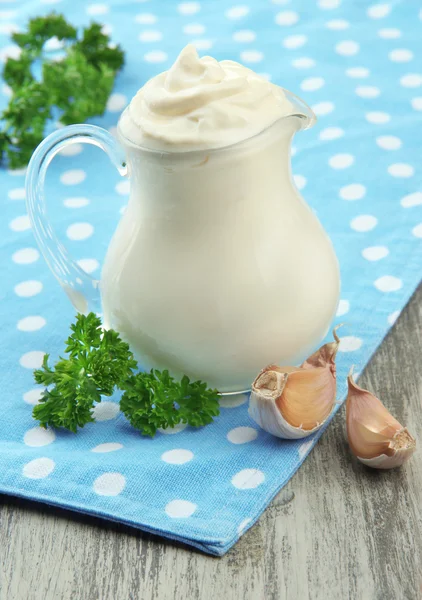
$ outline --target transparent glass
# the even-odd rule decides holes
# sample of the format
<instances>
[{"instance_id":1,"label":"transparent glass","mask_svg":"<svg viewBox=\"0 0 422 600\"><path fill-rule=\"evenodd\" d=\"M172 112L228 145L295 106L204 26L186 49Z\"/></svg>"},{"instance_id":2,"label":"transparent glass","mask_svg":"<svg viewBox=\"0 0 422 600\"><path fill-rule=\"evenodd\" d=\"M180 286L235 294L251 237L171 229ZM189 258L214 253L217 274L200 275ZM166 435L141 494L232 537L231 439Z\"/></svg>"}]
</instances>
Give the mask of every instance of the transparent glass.
<instances>
[{"instance_id":1,"label":"transparent glass","mask_svg":"<svg viewBox=\"0 0 422 600\"><path fill-rule=\"evenodd\" d=\"M183 152L159 152L136 146L119 133L120 144L105 130L89 125L75 125L59 130L44 140L32 156L27 175L27 197L28 211L38 244L50 268L78 311L103 311L105 326L116 328L128 342L144 367L167 368L176 376L186 374L194 379L201 379L226 394L247 390L260 369L270 363L293 365L302 360L325 336L335 314L339 293L339 269L332 245L313 212L303 200L293 182L290 166L290 145L295 132L313 125L315 115L292 94L298 112L280 120L260 134L231 146L218 149ZM121 218L107 251L100 282L83 271L72 258L53 232L47 216L43 189L46 170L54 155L67 144L86 142L102 147L122 176L130 176L131 186L128 206Z\"/></svg>"}]
</instances>

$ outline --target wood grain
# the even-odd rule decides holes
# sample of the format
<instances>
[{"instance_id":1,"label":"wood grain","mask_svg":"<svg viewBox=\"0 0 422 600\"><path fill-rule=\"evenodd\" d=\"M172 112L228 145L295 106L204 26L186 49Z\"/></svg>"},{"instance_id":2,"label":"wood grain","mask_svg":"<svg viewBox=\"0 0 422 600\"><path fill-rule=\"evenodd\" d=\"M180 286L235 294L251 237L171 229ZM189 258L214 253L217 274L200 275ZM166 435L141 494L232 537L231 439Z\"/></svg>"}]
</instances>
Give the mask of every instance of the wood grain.
<instances>
[{"instance_id":1,"label":"wood grain","mask_svg":"<svg viewBox=\"0 0 422 600\"><path fill-rule=\"evenodd\" d=\"M343 408L307 461L277 497L259 521L224 558L216 559L128 528L3 496L0 509L0 600L206 600L219 597L225 600L391 600L416 600L422 598L422 454L420 450L405 468L389 472L371 471L351 458L344 435L344 412ZM422 441L421 399L422 395L422 291L421 287L371 362L361 380L363 385L376 390L396 415Z\"/></svg>"}]
</instances>

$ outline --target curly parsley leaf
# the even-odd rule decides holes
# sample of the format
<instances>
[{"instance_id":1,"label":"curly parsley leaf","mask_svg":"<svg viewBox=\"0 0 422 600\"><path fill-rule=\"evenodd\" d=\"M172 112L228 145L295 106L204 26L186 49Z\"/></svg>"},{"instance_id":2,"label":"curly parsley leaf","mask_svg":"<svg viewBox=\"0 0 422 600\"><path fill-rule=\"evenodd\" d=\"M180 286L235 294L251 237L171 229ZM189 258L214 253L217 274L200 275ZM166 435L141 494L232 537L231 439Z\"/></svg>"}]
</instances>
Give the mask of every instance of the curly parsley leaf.
<instances>
[{"instance_id":1,"label":"curly parsley leaf","mask_svg":"<svg viewBox=\"0 0 422 600\"><path fill-rule=\"evenodd\" d=\"M198 381L192 382L186 375L178 382L166 371L152 370L148 373L137 372L137 363L127 343L122 341L118 333L111 329L103 331L100 318L93 313L86 315L77 315L76 322L71 325L71 334L66 341L65 353L52 368L49 364L49 356L45 355L42 367L34 371L35 382L46 387L39 404L33 410L33 417L39 421L41 426L62 427L74 432L93 420L92 411L96 403L101 402L101 396L111 396L116 388L125 391L119 403L121 410L132 425L144 435L154 436L158 428L173 427L181 422L197 427L210 423L219 413L219 391L208 388L204 382Z\"/></svg>"},{"instance_id":2,"label":"curly parsley leaf","mask_svg":"<svg viewBox=\"0 0 422 600\"><path fill-rule=\"evenodd\" d=\"M125 392L120 401L120 408L133 427L140 430L143 435L154 436L158 428L173 427L181 422L197 427L209 424L215 416L219 416L219 394L217 390L208 389L206 384L200 381L192 382L185 375L180 382L174 380L166 369L162 372L153 369L148 373L139 373L130 377L124 385Z\"/></svg>"},{"instance_id":3,"label":"curly parsley leaf","mask_svg":"<svg viewBox=\"0 0 422 600\"><path fill-rule=\"evenodd\" d=\"M103 114L117 74L124 64L124 54L121 48L110 43L110 38L102 32L100 24L93 23L82 31L82 34L78 40L77 30L60 14L52 13L44 17L37 17L30 20L26 31L12 34L12 38L21 49L19 58L8 58L3 69L3 78L13 92L8 106L0 116L0 163L6 159L12 169L21 167L27 164L36 146L42 141L47 123L51 118L53 106L58 108L60 121L65 125L85 121L91 117ZM49 59L45 51L45 43L54 37L63 42L65 56L59 60ZM41 60L41 78L34 77L34 64Z\"/></svg>"},{"instance_id":4,"label":"curly parsley leaf","mask_svg":"<svg viewBox=\"0 0 422 600\"><path fill-rule=\"evenodd\" d=\"M46 387L40 402L33 410L33 417L40 421L41 426L62 427L74 432L85 424L93 421L92 413L95 403L101 402L101 395L111 396L117 385L128 378L137 365L127 343L123 342L115 331L102 331L101 321L93 312L86 316L78 314L75 324L71 326L72 332L66 342L66 358L61 357L52 369L48 363L49 358L46 354L41 369L35 370L34 377L36 382Z\"/></svg>"}]
</instances>

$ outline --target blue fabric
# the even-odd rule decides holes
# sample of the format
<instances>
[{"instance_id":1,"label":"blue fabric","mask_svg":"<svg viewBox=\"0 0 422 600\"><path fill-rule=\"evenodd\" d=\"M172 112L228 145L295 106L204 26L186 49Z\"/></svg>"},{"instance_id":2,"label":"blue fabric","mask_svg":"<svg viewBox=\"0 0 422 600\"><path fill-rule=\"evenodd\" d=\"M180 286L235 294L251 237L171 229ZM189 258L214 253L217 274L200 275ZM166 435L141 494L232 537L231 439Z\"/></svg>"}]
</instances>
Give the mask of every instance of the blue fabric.
<instances>
[{"instance_id":1,"label":"blue fabric","mask_svg":"<svg viewBox=\"0 0 422 600\"><path fill-rule=\"evenodd\" d=\"M334 242L342 268L342 292L337 321L346 321L338 361L338 398L345 396L345 376L352 362L361 371L412 294L421 277L422 251L422 170L420 156L422 109L422 58L421 17L417 2L406 0L374 5L356 0L283 1L251 0L236 4L223 0L191 2L109 0L96 4L66 0L52 4L46 1L0 3L0 57L14 51L6 33L14 26L22 26L29 17L58 9L79 26L95 18L105 23L126 52L127 61L105 115L93 121L109 129L116 124L120 110L148 78L169 67L182 47L193 39L202 53L240 61L303 97L320 116L314 129L297 135L292 163L297 183ZM210 426L197 430L188 428L172 435L159 433L154 440L142 438L117 411L117 397L97 409L98 420L75 435L63 431L43 432L31 418L32 403L36 402L31 368L38 364L44 350L58 356L73 316L72 308L38 253L24 209L24 173L0 170L0 175L2 216L0 226L1 275L0 294L2 413L0 424L0 491L119 521L187 543L215 555L223 555L256 520L280 488L288 481L321 435L297 443L278 440L258 429L248 416L246 396L223 401L221 416ZM57 157L49 168L47 192L53 224L75 257L96 274L127 197L127 188L101 151L86 147L78 155ZM7 103L7 88L0 89L0 109Z\"/></svg>"}]
</instances>

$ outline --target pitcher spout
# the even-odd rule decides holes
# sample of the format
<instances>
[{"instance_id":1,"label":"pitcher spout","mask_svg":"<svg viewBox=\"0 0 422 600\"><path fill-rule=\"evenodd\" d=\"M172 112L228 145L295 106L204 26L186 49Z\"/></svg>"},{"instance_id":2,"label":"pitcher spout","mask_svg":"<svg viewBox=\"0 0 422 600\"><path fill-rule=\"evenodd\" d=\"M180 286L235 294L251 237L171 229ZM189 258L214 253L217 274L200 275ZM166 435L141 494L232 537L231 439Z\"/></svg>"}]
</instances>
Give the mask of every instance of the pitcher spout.
<instances>
[{"instance_id":1,"label":"pitcher spout","mask_svg":"<svg viewBox=\"0 0 422 600\"><path fill-rule=\"evenodd\" d=\"M299 123L298 130L304 130L309 129L315 125L317 118L314 112L306 102L296 95L288 90L284 89L285 96L289 100L292 105L292 111L289 116L299 118Z\"/></svg>"}]
</instances>

